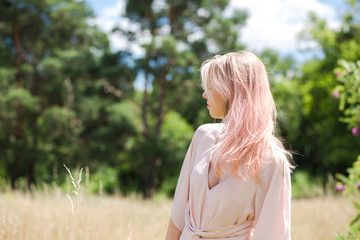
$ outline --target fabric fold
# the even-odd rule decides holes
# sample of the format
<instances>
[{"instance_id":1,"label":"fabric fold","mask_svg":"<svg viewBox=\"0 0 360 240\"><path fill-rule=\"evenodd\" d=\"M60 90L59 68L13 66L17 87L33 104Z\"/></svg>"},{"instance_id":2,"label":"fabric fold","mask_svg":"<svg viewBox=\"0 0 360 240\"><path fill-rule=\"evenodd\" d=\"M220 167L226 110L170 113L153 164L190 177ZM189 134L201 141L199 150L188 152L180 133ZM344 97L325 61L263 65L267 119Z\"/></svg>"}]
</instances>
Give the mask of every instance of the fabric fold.
<instances>
[{"instance_id":1,"label":"fabric fold","mask_svg":"<svg viewBox=\"0 0 360 240\"><path fill-rule=\"evenodd\" d=\"M253 222L253 219L251 219L232 225L220 228L208 229L202 229L197 227L195 223L191 219L191 214L188 208L188 203L186 207L185 226L183 230L185 235L191 237L190 240L207 239L225 239L229 240L233 239L233 240L245 237L249 234L249 230Z\"/></svg>"}]
</instances>

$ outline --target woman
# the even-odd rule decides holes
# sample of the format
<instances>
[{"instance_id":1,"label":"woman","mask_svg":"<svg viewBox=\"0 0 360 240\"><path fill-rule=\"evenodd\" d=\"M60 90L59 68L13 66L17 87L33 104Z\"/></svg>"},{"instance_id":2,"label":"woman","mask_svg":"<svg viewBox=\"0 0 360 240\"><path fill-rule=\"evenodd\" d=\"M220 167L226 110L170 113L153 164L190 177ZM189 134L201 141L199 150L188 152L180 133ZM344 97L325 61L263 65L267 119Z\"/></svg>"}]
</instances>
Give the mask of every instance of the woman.
<instances>
[{"instance_id":1,"label":"woman","mask_svg":"<svg viewBox=\"0 0 360 240\"><path fill-rule=\"evenodd\" d=\"M276 117L276 109L270 88L266 70L263 64L253 53L242 51L216 56L204 62L201 68L201 78L204 91L203 96L207 101L207 107L212 117L223 119L221 124L206 124L199 127L194 135L183 164L177 185L166 240L218 239L249 240L290 240L290 210L291 192L290 173L292 167L288 160L289 154L274 135L274 129Z\"/></svg>"}]
</instances>

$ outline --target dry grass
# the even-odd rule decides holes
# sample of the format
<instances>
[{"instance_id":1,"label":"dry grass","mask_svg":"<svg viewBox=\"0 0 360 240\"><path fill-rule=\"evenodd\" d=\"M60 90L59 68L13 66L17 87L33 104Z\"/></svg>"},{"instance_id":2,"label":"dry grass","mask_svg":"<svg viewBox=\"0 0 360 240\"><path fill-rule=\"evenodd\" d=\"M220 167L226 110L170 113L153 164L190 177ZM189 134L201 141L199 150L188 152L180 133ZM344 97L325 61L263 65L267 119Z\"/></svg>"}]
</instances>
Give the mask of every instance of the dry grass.
<instances>
[{"instance_id":1,"label":"dry grass","mask_svg":"<svg viewBox=\"0 0 360 240\"><path fill-rule=\"evenodd\" d=\"M114 197L96 197L92 196L84 197L80 205L74 209L74 216L71 212L71 205L68 198L59 193L52 196L43 194L27 195L16 193L8 192L0 195L0 239L23 240L51 240L55 239L74 240L96 240L116 240L155 240L164 239L171 208L171 201L165 199L152 201L146 201L132 197L128 198ZM327 240L334 239L334 233L338 231L345 231L347 225L354 214L354 210L349 200L341 197L327 197L307 200L294 200L292 213L293 219L292 225L293 233L293 240Z\"/></svg>"},{"instance_id":2,"label":"dry grass","mask_svg":"<svg viewBox=\"0 0 360 240\"><path fill-rule=\"evenodd\" d=\"M350 200L344 197L322 197L324 198L292 200L292 232L293 240L328 240L335 239L334 235L337 232L346 232L347 226L355 216L355 209Z\"/></svg>"}]
</instances>

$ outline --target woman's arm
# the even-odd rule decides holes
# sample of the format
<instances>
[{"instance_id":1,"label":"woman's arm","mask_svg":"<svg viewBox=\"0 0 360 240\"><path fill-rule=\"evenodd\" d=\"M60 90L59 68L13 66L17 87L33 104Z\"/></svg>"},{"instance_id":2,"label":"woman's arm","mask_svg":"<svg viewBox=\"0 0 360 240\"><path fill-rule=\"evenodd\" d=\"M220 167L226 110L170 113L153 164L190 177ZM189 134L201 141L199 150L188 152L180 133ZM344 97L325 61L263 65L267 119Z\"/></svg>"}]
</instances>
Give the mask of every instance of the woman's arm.
<instances>
[{"instance_id":1,"label":"woman's arm","mask_svg":"<svg viewBox=\"0 0 360 240\"><path fill-rule=\"evenodd\" d=\"M254 232L252 240L291 240L291 231L290 227L291 221L291 184L290 169L286 158L284 155L283 157L272 161L264 166L264 170L261 175L260 178L262 182L256 196L255 207L255 221Z\"/></svg>"},{"instance_id":2,"label":"woman's arm","mask_svg":"<svg viewBox=\"0 0 360 240\"><path fill-rule=\"evenodd\" d=\"M166 237L166 239L164 240L179 240L180 234L181 236L181 231L176 227L171 218L170 219L167 232Z\"/></svg>"}]
</instances>

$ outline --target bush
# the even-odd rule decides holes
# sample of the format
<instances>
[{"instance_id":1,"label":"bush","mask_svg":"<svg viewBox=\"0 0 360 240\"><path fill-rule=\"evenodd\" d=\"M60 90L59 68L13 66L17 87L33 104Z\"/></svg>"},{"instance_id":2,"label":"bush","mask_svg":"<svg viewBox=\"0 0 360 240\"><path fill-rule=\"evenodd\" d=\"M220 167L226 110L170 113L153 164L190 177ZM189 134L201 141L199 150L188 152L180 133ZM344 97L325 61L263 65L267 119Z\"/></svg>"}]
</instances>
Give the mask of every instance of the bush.
<instances>
[{"instance_id":1,"label":"bush","mask_svg":"<svg viewBox=\"0 0 360 240\"><path fill-rule=\"evenodd\" d=\"M344 112L344 117L340 120L347 123L353 135L358 137L360 134L360 60L354 63L341 60L339 62L340 67L335 70L335 74L341 83L340 85L336 87L332 95L335 98L339 98L339 109ZM348 228L348 232L344 234L337 234L336 239L339 240L356 240L360 239L360 164L360 154L352 167L347 170L348 176L337 174L339 181L336 187L337 190L350 197L354 204L356 211L356 216L350 224Z\"/></svg>"},{"instance_id":2,"label":"bush","mask_svg":"<svg viewBox=\"0 0 360 240\"><path fill-rule=\"evenodd\" d=\"M345 234L337 234L337 240L358 240L360 236L360 154L357 159L354 163L352 167L348 169L348 177L340 174L336 174L339 181L336 187L338 191L341 191L345 195L349 196L351 198L356 209L356 215L350 224L348 228L348 232Z\"/></svg>"},{"instance_id":3,"label":"bush","mask_svg":"<svg viewBox=\"0 0 360 240\"><path fill-rule=\"evenodd\" d=\"M319 179L311 178L309 173L305 171L297 171L293 174L292 179L292 198L309 198L319 196L324 194L323 188L321 186L321 180Z\"/></svg>"}]
</instances>

